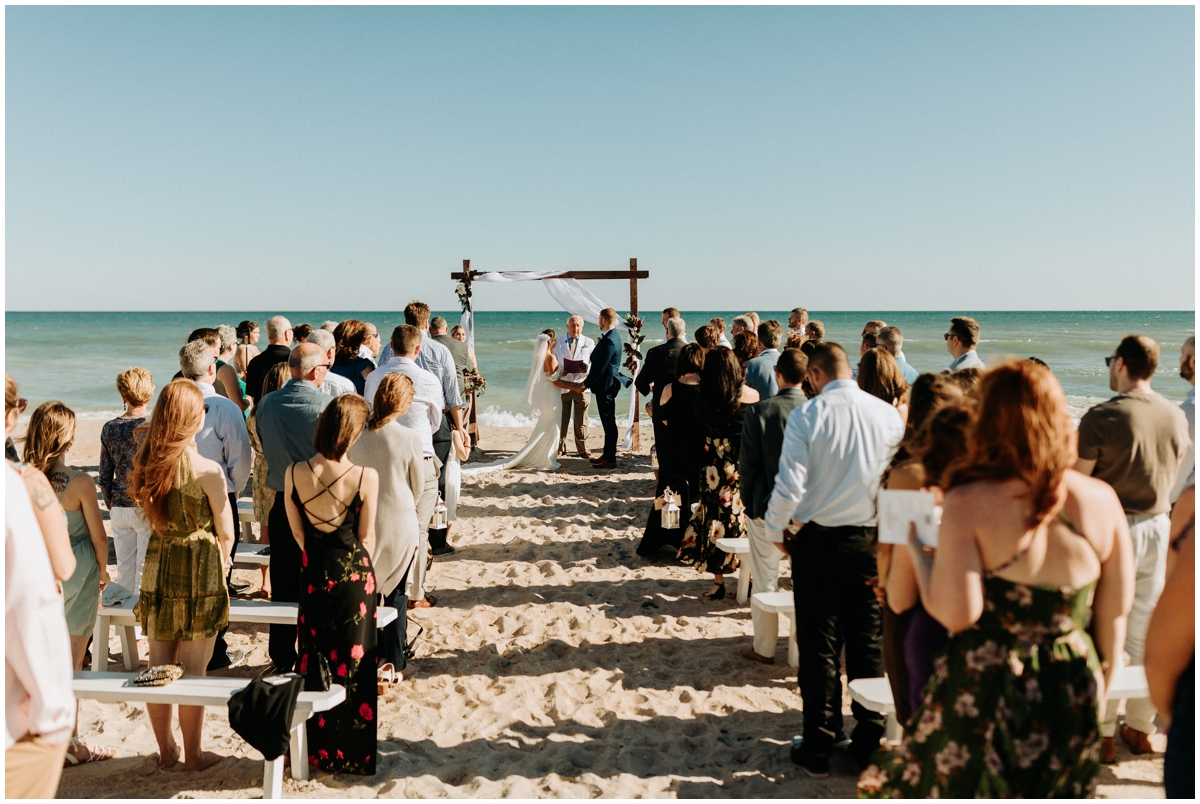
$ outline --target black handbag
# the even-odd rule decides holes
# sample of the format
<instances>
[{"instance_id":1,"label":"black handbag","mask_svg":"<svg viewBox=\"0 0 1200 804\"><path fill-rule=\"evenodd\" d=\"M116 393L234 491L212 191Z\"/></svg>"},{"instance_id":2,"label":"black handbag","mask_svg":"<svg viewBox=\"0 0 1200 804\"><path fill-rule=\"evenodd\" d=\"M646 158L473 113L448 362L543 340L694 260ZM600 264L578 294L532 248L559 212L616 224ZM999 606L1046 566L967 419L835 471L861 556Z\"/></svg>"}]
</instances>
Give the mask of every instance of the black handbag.
<instances>
[{"instance_id":1,"label":"black handbag","mask_svg":"<svg viewBox=\"0 0 1200 804\"><path fill-rule=\"evenodd\" d=\"M228 717L231 728L251 746L261 752L267 761L276 759L287 750L290 737L290 729L296 703L304 681L297 673L254 678L248 685L231 696L228 703ZM293 761L307 761L304 757L298 759L293 756Z\"/></svg>"},{"instance_id":2,"label":"black handbag","mask_svg":"<svg viewBox=\"0 0 1200 804\"><path fill-rule=\"evenodd\" d=\"M311 692L324 692L330 689L332 681L332 675L327 658L323 655L314 651L305 655L306 663L306 669L304 673L304 690Z\"/></svg>"}]
</instances>

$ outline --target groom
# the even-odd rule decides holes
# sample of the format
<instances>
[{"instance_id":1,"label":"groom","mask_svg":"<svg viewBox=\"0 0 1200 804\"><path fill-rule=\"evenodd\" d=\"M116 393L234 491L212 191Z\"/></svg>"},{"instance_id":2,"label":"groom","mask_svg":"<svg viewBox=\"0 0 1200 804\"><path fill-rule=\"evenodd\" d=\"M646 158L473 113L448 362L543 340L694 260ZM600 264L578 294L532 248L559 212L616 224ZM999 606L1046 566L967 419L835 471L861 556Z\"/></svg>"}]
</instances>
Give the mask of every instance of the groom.
<instances>
[{"instance_id":1,"label":"groom","mask_svg":"<svg viewBox=\"0 0 1200 804\"><path fill-rule=\"evenodd\" d=\"M597 469L616 469L616 452L618 433L615 417L615 403L617 394L623 385L627 387L631 381L619 374L622 349L621 341L615 330L617 315L612 308L604 308L599 314L599 324L602 334L590 356L590 369L584 385L595 394L597 407L604 433L604 446L602 456L591 459Z\"/></svg>"}]
</instances>

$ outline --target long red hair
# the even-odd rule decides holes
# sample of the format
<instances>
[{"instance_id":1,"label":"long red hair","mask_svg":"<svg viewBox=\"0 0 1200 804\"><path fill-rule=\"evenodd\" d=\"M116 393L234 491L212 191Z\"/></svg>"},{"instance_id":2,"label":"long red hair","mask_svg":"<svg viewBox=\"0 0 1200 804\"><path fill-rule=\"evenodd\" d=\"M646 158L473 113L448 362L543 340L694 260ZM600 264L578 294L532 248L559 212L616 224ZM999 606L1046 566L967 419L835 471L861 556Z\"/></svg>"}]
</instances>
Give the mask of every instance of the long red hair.
<instances>
[{"instance_id":1,"label":"long red hair","mask_svg":"<svg viewBox=\"0 0 1200 804\"><path fill-rule=\"evenodd\" d=\"M149 524L161 533L168 526L167 496L173 487L176 469L186 449L203 422L205 413L202 393L192 381L181 379L172 381L161 391L147 428L145 437L134 458L133 468L129 474L127 490L131 498L143 511Z\"/></svg>"},{"instance_id":2,"label":"long red hair","mask_svg":"<svg viewBox=\"0 0 1200 804\"><path fill-rule=\"evenodd\" d=\"M1031 526L1043 520L1057 505L1059 487L1066 471L1073 463L1073 430L1065 397L1057 380L1047 367L1025 360L1010 360L984 373L979 389L980 404L966 454L947 470L949 488L981 480L1001 481L1019 477L1029 485L1028 497L1032 503Z\"/></svg>"}]
</instances>

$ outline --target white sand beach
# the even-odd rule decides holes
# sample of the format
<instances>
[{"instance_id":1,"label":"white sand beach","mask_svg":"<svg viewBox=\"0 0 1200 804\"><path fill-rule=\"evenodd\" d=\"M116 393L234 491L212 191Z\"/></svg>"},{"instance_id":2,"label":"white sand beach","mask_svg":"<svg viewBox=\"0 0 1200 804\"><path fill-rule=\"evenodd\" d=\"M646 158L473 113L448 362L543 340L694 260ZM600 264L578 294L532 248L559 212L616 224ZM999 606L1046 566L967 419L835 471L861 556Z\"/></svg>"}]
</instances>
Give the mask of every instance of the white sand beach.
<instances>
[{"instance_id":1,"label":"white sand beach","mask_svg":"<svg viewBox=\"0 0 1200 804\"><path fill-rule=\"evenodd\" d=\"M567 458L560 473L499 472L465 481L459 519L450 536L459 552L436 562L429 577L438 607L414 612L411 619L425 629L417 644L418 674L379 701L379 771L374 778L315 773L309 782L284 781L286 797L577 797L784 798L853 796L855 775L845 759L826 781L811 780L789 762L787 745L802 720L794 670L787 666L784 638L773 666L756 665L737 656L751 636L750 611L732 598L710 604L699 598L709 587L707 576L670 562L648 564L634 554L654 486L647 456L622 457L620 471L600 474L579 458ZM82 702L79 728L86 741L116 748L116 759L64 771L59 797L256 797L261 795L262 757L231 732L224 709L206 712L205 747L231 756L203 774L158 771L152 758L157 749L143 706ZM1119 764L1104 767L1099 793L1113 797L1162 797L1162 755L1134 758L1118 740ZM222 673L252 677L267 664L265 628L235 624L229 631L230 646L248 651L247 664ZM70 463L96 471L100 422L81 420ZM482 445L493 458L510 453L526 439L526 429L486 428ZM258 588L258 571L237 569L234 574ZM110 669L118 670L118 642L110 643ZM642 453L651 440L646 426Z\"/></svg>"}]
</instances>

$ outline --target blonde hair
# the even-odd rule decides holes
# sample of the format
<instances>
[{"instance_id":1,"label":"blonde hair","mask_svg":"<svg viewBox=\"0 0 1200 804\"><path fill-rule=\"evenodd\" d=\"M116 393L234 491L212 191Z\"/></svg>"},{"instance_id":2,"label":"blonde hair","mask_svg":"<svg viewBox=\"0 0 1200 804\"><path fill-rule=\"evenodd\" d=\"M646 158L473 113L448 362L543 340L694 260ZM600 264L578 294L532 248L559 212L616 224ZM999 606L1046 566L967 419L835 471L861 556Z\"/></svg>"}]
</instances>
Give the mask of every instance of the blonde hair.
<instances>
[{"instance_id":1,"label":"blonde hair","mask_svg":"<svg viewBox=\"0 0 1200 804\"><path fill-rule=\"evenodd\" d=\"M6 401L5 408L7 412L19 406L19 395L18 384L11 376L6 373L5 377L6 387Z\"/></svg>"},{"instance_id":2,"label":"blonde hair","mask_svg":"<svg viewBox=\"0 0 1200 804\"><path fill-rule=\"evenodd\" d=\"M151 372L143 368L135 367L117 374L116 385L118 392L124 400L135 406L145 405L153 398L154 389Z\"/></svg>"},{"instance_id":3,"label":"blonde hair","mask_svg":"<svg viewBox=\"0 0 1200 804\"><path fill-rule=\"evenodd\" d=\"M59 401L53 400L39 405L32 413L24 439L23 462L47 474L58 458L69 450L73 442L76 428L76 417L74 412Z\"/></svg>"},{"instance_id":4,"label":"blonde hair","mask_svg":"<svg viewBox=\"0 0 1200 804\"><path fill-rule=\"evenodd\" d=\"M385 376L379 385L367 425L373 431L379 430L387 419L395 415L404 415L411 407L415 394L415 389L410 378L400 373L393 373Z\"/></svg>"},{"instance_id":5,"label":"blonde hair","mask_svg":"<svg viewBox=\"0 0 1200 804\"><path fill-rule=\"evenodd\" d=\"M162 533L169 524L167 498L174 485L175 473L180 460L204 420L204 400L199 388L191 381L180 379L171 382L163 389L146 430L144 439L135 456L127 487L128 494L143 511L150 526Z\"/></svg>"}]
</instances>

